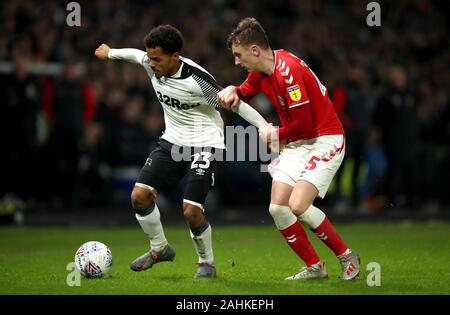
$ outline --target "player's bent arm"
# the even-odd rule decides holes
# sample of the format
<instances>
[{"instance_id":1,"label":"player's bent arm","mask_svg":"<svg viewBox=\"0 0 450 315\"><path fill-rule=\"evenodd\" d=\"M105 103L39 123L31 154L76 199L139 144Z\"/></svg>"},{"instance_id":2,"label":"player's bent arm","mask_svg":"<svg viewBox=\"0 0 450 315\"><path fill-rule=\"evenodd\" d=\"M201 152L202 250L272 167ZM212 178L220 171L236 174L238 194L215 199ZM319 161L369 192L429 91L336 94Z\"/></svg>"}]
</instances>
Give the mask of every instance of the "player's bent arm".
<instances>
[{"instance_id":1,"label":"player's bent arm","mask_svg":"<svg viewBox=\"0 0 450 315\"><path fill-rule=\"evenodd\" d=\"M119 60L126 61L132 63L144 64L143 63L143 61L147 53L143 51L138 49L130 48L123 48L121 49L110 49L108 53L108 59L113 60Z\"/></svg>"},{"instance_id":2,"label":"player's bent arm","mask_svg":"<svg viewBox=\"0 0 450 315\"><path fill-rule=\"evenodd\" d=\"M257 127L258 129L267 125L269 124L267 122L256 110L246 103L242 101L240 101L240 103L232 109L232 110L243 118L248 122L253 125Z\"/></svg>"}]
</instances>

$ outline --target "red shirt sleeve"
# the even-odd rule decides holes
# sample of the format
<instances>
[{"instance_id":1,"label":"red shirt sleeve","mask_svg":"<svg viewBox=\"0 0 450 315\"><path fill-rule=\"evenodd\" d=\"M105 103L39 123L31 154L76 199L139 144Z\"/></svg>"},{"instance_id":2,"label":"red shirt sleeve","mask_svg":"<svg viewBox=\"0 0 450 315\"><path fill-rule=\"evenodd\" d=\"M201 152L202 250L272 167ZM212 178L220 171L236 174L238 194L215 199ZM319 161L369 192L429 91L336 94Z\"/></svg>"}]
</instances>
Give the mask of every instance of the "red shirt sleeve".
<instances>
[{"instance_id":1,"label":"red shirt sleeve","mask_svg":"<svg viewBox=\"0 0 450 315\"><path fill-rule=\"evenodd\" d=\"M300 134L307 133L313 129L313 121L309 96L307 90L307 81L303 77L303 70L299 62L290 62L280 73L281 78L285 87L286 98L288 102L287 106L289 107L290 115L286 125L279 129L279 140L287 140L290 138L294 138Z\"/></svg>"},{"instance_id":2,"label":"red shirt sleeve","mask_svg":"<svg viewBox=\"0 0 450 315\"><path fill-rule=\"evenodd\" d=\"M312 130L313 126L311 117L310 104L305 104L304 106L298 107L291 109L291 117L287 125L279 129L278 136L280 141L287 140L291 138L295 138L299 133L301 134L306 133L311 130Z\"/></svg>"},{"instance_id":3,"label":"red shirt sleeve","mask_svg":"<svg viewBox=\"0 0 450 315\"><path fill-rule=\"evenodd\" d=\"M260 73L254 72L250 72L247 78L241 85L237 87L237 92L240 99L245 102L249 102L259 91L259 83Z\"/></svg>"}]
</instances>

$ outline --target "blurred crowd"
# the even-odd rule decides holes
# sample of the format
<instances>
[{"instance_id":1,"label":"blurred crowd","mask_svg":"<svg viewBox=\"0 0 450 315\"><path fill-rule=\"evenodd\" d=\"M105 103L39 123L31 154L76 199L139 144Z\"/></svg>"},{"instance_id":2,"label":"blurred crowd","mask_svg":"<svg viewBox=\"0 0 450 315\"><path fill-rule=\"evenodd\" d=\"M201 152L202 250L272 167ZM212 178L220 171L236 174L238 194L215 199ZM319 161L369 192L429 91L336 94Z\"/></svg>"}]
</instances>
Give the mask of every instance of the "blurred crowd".
<instances>
[{"instance_id":1,"label":"blurred crowd","mask_svg":"<svg viewBox=\"0 0 450 315\"><path fill-rule=\"evenodd\" d=\"M104 42L115 48L128 47L144 49L143 38L154 25L172 24L181 30L185 38L184 55L208 69L222 86L241 83L247 74L236 65L226 45L226 37L240 19L247 16L257 17L265 28L273 49L287 49L307 62L328 89L346 131L347 147L346 160L338 173L325 201L342 210L380 211L393 206L419 209L448 206L449 199L446 181L449 176L449 74L448 15L445 2L417 0L405 1L381 1L381 27L368 27L366 1L301 1L297 0L261 1L220 0L164 1L148 0L144 1L102 0L78 1L81 7L81 26L69 27L66 22L66 1L51 0L35 1L15 1L0 2L0 65L13 65L0 67L1 94L0 121L2 152L0 156L0 198L13 195L27 204L60 207L120 207L129 205L129 194L139 171L164 128L162 111L145 72L136 65L114 62L101 62L94 57L95 48ZM270 179L267 173L260 173L259 162L224 162L216 175L217 183L207 202L223 206L267 206L270 196ZM271 121L278 122L265 97L257 97L252 104ZM221 110L226 125L245 124L238 116ZM180 188L165 197L168 203L180 204ZM55 71L36 66L50 62Z\"/></svg>"}]
</instances>

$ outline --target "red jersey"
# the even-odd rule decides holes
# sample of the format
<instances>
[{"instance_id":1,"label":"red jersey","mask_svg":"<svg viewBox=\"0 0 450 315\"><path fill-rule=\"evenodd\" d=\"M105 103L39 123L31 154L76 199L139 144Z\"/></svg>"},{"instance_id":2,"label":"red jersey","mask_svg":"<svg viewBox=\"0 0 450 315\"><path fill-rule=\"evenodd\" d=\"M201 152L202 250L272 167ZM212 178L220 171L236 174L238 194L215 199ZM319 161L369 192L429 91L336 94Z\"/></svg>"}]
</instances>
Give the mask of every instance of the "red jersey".
<instances>
[{"instance_id":1,"label":"red jersey","mask_svg":"<svg viewBox=\"0 0 450 315\"><path fill-rule=\"evenodd\" d=\"M327 89L321 83L317 77L304 61L284 50L275 50L275 67L272 75L266 75L260 72L250 72L246 80L237 89L238 95L243 101L247 102L259 92L265 94L278 113L282 126L279 130L279 140L293 141L313 138L326 135L345 134L332 102L328 96Z\"/></svg>"}]
</instances>

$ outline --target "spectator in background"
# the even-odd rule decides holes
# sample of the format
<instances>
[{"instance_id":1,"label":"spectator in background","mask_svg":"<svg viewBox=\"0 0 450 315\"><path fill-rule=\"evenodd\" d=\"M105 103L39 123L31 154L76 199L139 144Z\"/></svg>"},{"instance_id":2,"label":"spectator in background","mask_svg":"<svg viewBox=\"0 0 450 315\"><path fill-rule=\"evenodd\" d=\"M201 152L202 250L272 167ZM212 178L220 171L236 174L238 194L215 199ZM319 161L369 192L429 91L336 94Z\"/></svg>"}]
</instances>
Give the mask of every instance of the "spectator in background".
<instances>
[{"instance_id":1,"label":"spectator in background","mask_svg":"<svg viewBox=\"0 0 450 315\"><path fill-rule=\"evenodd\" d=\"M434 109L437 105L436 95L432 91L431 82L424 80L418 84L418 88L416 92L417 108L418 137L416 163L420 165L422 173L421 180L421 185L418 198L422 207L427 208L431 210L435 205L437 194L436 186L433 180L437 174L436 154L435 149L438 145L441 129L437 128L439 120L437 113Z\"/></svg>"},{"instance_id":2,"label":"spectator in background","mask_svg":"<svg viewBox=\"0 0 450 315\"><path fill-rule=\"evenodd\" d=\"M149 134L145 131L143 123L144 107L144 99L139 95L132 95L126 103L121 108L119 118L112 123L111 138L111 146L112 152L110 152L111 164L116 167L136 166L137 170L141 169L137 165L147 158L149 151ZM140 150L136 150L136 148L140 148Z\"/></svg>"},{"instance_id":3,"label":"spectator in background","mask_svg":"<svg viewBox=\"0 0 450 315\"><path fill-rule=\"evenodd\" d=\"M51 190L50 193L58 206L61 202L64 207L76 206L77 201L74 195L75 185L78 179L78 164L80 156L80 150L79 143L83 136L84 126L92 120L95 114L96 106L93 90L90 84L84 81L82 76L83 64L75 61L69 61L64 66L63 77L47 85L45 91L45 97L44 110L51 120L53 124L48 145L48 169L51 173L49 177L50 181L48 186Z\"/></svg>"},{"instance_id":4,"label":"spectator in background","mask_svg":"<svg viewBox=\"0 0 450 315\"><path fill-rule=\"evenodd\" d=\"M164 128L164 124L163 113L159 105L154 101L150 104L150 108L145 112L143 119L143 126L146 132L147 140L147 145L149 145L149 152L151 152L156 146L158 140L161 135Z\"/></svg>"},{"instance_id":5,"label":"spectator in background","mask_svg":"<svg viewBox=\"0 0 450 315\"><path fill-rule=\"evenodd\" d=\"M341 179L344 168L351 166L348 162L352 161L351 177L352 181L351 200L350 206L354 208L358 207L361 201L358 189L358 181L365 151L371 123L371 119L366 94L368 81L363 68L357 64L353 64L348 67L346 77L343 83L337 86L333 92L332 99L344 128L346 137L346 156L342 166L338 171L336 179L337 189L337 195L341 197L342 189ZM343 209L348 209L349 204L345 203Z\"/></svg>"},{"instance_id":6,"label":"spectator in background","mask_svg":"<svg viewBox=\"0 0 450 315\"><path fill-rule=\"evenodd\" d=\"M388 161L388 167L385 179L385 184L388 200L393 206L406 207L418 206L416 197L420 186L416 176L420 174L420 169L417 164L418 145L419 141L418 135L416 110L413 96L408 88L408 79L405 69L399 65L394 65L389 68L387 73L388 77L388 83L386 91L382 96L375 113L375 122L382 135L382 141Z\"/></svg>"},{"instance_id":7,"label":"spectator in background","mask_svg":"<svg viewBox=\"0 0 450 315\"><path fill-rule=\"evenodd\" d=\"M79 204L83 206L92 207L90 206L99 207L110 206L108 197L111 193L109 182L110 173L110 169L107 163L107 144L105 134L105 127L100 121L96 120L85 125L83 136L80 147L80 157L78 165L78 178L76 188L76 194L79 199Z\"/></svg>"},{"instance_id":8,"label":"spectator in background","mask_svg":"<svg viewBox=\"0 0 450 315\"><path fill-rule=\"evenodd\" d=\"M111 123L110 135L111 134L108 153L108 160L112 170L113 187L117 193L113 197L113 202L118 205L125 206L129 206L129 197L134 185L140 170L140 164L147 159L150 149L150 139L154 139L154 135L149 134L144 127L144 114L145 106L143 97L138 94L128 96L120 106L118 115Z\"/></svg>"},{"instance_id":9,"label":"spectator in background","mask_svg":"<svg viewBox=\"0 0 450 315\"><path fill-rule=\"evenodd\" d=\"M38 152L38 143L37 122L41 101L41 87L38 80L34 77L30 75L30 61L28 56L17 56L14 61L14 71L11 77L0 77L0 84L2 87L2 104L0 107L0 141L4 149L0 155L0 167L1 171L0 192L0 199L6 192L11 192L17 197L26 201L30 201L30 199L35 197Z\"/></svg>"},{"instance_id":10,"label":"spectator in background","mask_svg":"<svg viewBox=\"0 0 450 315\"><path fill-rule=\"evenodd\" d=\"M359 188L360 195L362 203L359 206L358 210L361 212L367 212L380 211L387 208L386 199L383 195L384 191L383 192L384 179L386 175L387 163L386 157L381 142L381 135L377 128L372 128L370 131L368 136L366 149L364 153L364 160L367 164L367 173Z\"/></svg>"}]
</instances>

